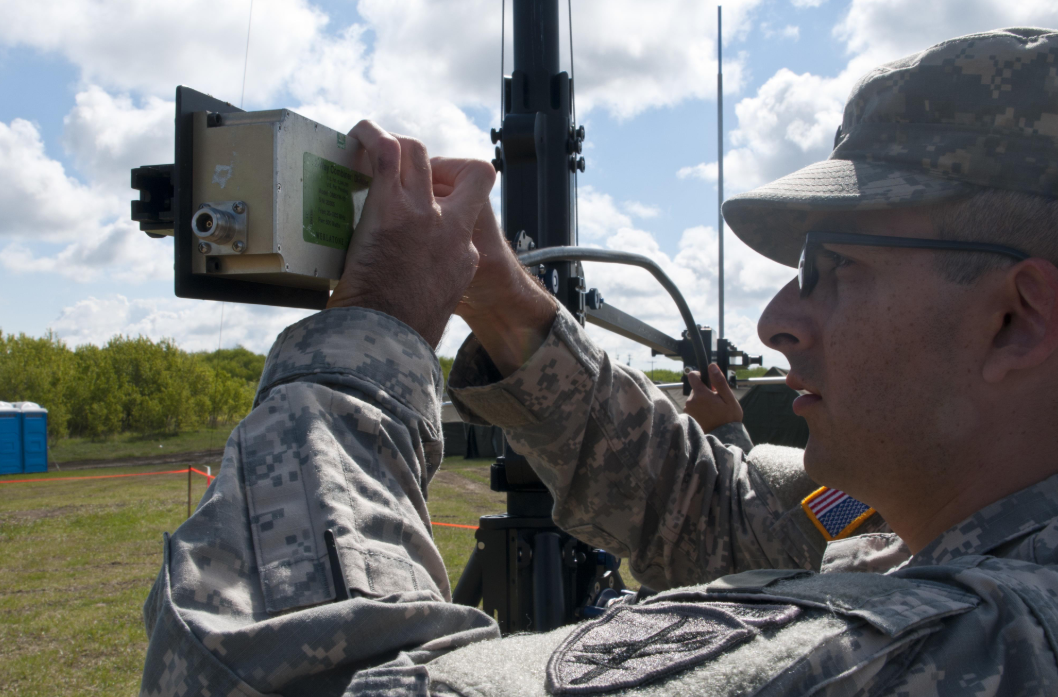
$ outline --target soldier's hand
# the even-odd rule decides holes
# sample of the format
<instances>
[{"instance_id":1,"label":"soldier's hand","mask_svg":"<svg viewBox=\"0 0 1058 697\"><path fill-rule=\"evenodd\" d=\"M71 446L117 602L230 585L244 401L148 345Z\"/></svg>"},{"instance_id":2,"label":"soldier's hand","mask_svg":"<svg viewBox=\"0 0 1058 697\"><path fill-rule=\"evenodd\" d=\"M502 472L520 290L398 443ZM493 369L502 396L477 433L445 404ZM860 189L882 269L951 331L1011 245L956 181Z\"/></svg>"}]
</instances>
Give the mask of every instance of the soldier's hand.
<instances>
[{"instance_id":1,"label":"soldier's hand","mask_svg":"<svg viewBox=\"0 0 1058 697\"><path fill-rule=\"evenodd\" d=\"M479 256L477 270L455 312L465 319L502 374L507 375L517 369L540 345L547 336L556 313L556 301L535 279L526 273L501 231L491 206L487 205L481 209L474 226L473 241ZM452 189L446 178L449 161L444 158L433 158L434 192L440 201Z\"/></svg>"},{"instance_id":2,"label":"soldier's hand","mask_svg":"<svg viewBox=\"0 0 1058 697\"><path fill-rule=\"evenodd\" d=\"M722 425L733 422L741 422L743 418L743 411L738 401L717 364L713 363L708 366L710 381L713 387L709 387L704 384L698 371L689 373L688 377L692 390L685 404L685 412L699 424L703 431L707 433Z\"/></svg>"},{"instance_id":3,"label":"soldier's hand","mask_svg":"<svg viewBox=\"0 0 1058 697\"><path fill-rule=\"evenodd\" d=\"M362 168L369 169L373 178L364 207L349 247L344 272L329 301L328 308L358 306L382 311L408 324L434 347L439 343L447 323L477 269L478 255L472 240L475 223L483 207L489 208L488 197L495 180L495 170L489 163L473 160L448 160L444 162L445 195L436 199L433 192L434 173L424 145L413 138L391 135L366 119L349 131L362 147Z\"/></svg>"}]
</instances>

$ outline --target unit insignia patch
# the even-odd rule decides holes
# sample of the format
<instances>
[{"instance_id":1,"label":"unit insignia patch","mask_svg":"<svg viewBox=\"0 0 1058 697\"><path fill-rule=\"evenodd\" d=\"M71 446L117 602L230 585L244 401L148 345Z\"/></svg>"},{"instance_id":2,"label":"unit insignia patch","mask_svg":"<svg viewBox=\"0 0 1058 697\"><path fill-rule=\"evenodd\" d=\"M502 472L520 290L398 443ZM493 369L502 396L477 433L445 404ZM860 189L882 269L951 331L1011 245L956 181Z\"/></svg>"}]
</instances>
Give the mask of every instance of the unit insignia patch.
<instances>
[{"instance_id":1,"label":"unit insignia patch","mask_svg":"<svg viewBox=\"0 0 1058 697\"><path fill-rule=\"evenodd\" d=\"M572 633L552 656L547 667L547 688L552 694L565 695L602 693L640 685L686 669L710 659L751 639L763 629L782 626L794 619L801 611L794 605L719 603L674 603L658 602L647 605L617 606L598 619L584 624Z\"/></svg>"}]
</instances>

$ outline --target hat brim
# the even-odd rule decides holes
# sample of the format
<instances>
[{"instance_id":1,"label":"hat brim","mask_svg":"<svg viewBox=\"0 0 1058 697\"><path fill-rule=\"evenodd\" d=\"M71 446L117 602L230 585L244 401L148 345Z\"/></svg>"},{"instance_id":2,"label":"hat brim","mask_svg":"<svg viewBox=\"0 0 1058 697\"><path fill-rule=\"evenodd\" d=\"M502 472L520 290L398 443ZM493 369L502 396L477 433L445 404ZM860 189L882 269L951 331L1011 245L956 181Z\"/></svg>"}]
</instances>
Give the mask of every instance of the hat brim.
<instances>
[{"instance_id":1,"label":"hat brim","mask_svg":"<svg viewBox=\"0 0 1058 697\"><path fill-rule=\"evenodd\" d=\"M913 172L883 163L833 159L818 162L756 189L733 197L724 202L722 209L726 223L739 238L757 252L784 265L796 268L805 236L809 229L810 213L826 212L884 210L922 205L970 195L978 187L964 182Z\"/></svg>"}]
</instances>

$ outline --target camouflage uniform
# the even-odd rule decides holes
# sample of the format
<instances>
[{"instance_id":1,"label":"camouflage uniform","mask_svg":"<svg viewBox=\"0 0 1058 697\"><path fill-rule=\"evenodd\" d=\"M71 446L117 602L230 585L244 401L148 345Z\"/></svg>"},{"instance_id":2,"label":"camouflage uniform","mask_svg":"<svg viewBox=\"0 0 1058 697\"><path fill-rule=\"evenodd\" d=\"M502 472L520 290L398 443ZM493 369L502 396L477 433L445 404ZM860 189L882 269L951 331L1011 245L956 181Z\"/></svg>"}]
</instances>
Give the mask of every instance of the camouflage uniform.
<instances>
[{"instance_id":1,"label":"camouflage uniform","mask_svg":"<svg viewBox=\"0 0 1058 697\"><path fill-rule=\"evenodd\" d=\"M526 456L555 498L554 519L558 525L580 539L628 559L634 577L655 590L694 584L736 572L762 568L818 570L826 543L804 514L799 502L817 487L803 471L801 450L771 446L754 449L742 424L728 424L707 436L640 372L612 362L569 313L560 311L543 346L517 371L504 381L473 335L461 348L450 375L450 395L464 422L502 426L514 450ZM887 529L877 516L862 530L870 532Z\"/></svg>"},{"instance_id":2,"label":"camouflage uniform","mask_svg":"<svg viewBox=\"0 0 1058 697\"><path fill-rule=\"evenodd\" d=\"M437 694L498 695L583 694L932 695L1057 694L1058 674L1058 475L985 507L914 555L891 533L873 533L830 543L816 573L796 570L814 563L810 536L797 534L789 492L804 488L803 475L788 467L761 468L673 412L647 382L611 362L563 312L539 352L503 381L473 339L465 347L452 373L453 398L467 417L499 423L556 496L555 519L577 536L629 557L636 576L657 587L711 583L668 591L637 605L617 605L597 620L537 636L522 636L468 646L430 664L432 688ZM755 250L783 264L796 265L811 212L882 210L962 198L988 187L1058 198L1058 32L1011 28L947 41L868 73L852 91L831 158L725 202L723 212L733 231Z\"/></svg>"},{"instance_id":3,"label":"camouflage uniform","mask_svg":"<svg viewBox=\"0 0 1058 697\"><path fill-rule=\"evenodd\" d=\"M367 694L375 687L425 695L428 678L423 663L452 648L500 635L493 620L477 609L451 604L447 574L432 536L425 491L442 458L440 414L442 375L433 351L414 331L386 314L360 309L329 309L291 326L279 336L268 357L253 411L231 434L220 471L191 518L165 540L163 567L143 610L150 641L141 688L141 695L310 695ZM327 552L327 530L334 536L334 556Z\"/></svg>"},{"instance_id":4,"label":"camouflage uniform","mask_svg":"<svg viewBox=\"0 0 1058 697\"><path fill-rule=\"evenodd\" d=\"M254 410L229 440L221 473L190 520L166 541L163 569L144 609L150 640L142 693L170 695L349 694L524 695L618 692L625 694L1021 695L1058 693L1058 475L992 504L946 532L915 556L891 533L874 532L823 546L796 503L812 489L792 449L754 449L737 426L707 436L638 373L613 365L566 312L560 312L543 346L515 373L503 380L473 337L464 346L452 372L453 400L468 420L499 424L556 496L555 519L576 536L629 558L636 577L666 591L642 602L616 605L598 619L545 634L498 639L494 622L477 610L451 605L444 568L430 536L425 487L440 461L440 370L427 344L400 322L369 310L327 310L286 330L270 353ZM888 208L953 198L985 185L1053 196L1058 184L1058 33L1020 29L963 37L873 71L851 96L833 158L728 202L723 210L734 231L758 251L784 263L795 263L808 210Z\"/></svg>"},{"instance_id":5,"label":"camouflage uniform","mask_svg":"<svg viewBox=\"0 0 1058 697\"><path fill-rule=\"evenodd\" d=\"M429 680L424 663L454 648L500 635L494 621L479 610L452 604L447 574L432 537L426 502L428 484L442 458L440 413L442 381L439 363L428 345L406 325L382 313L355 308L326 310L286 329L269 353L252 413L231 433L220 471L191 518L164 541L162 570L143 609L150 642L141 689L142 695L368 694L372 691L425 694ZM743 428L727 428L726 435L750 448ZM333 555L327 552L327 531L334 539Z\"/></svg>"},{"instance_id":6,"label":"camouflage uniform","mask_svg":"<svg viewBox=\"0 0 1058 697\"><path fill-rule=\"evenodd\" d=\"M1058 575L1050 565L1058 564L1058 475L989 506L945 533L914 557L897 535L876 531L823 545L793 503L813 489L792 449L773 449L767 457L722 442L677 410L641 373L611 362L567 312L561 311L542 347L517 371L503 380L473 336L463 345L450 376L452 398L466 420L502 425L513 447L526 456L556 497L555 522L579 538L629 558L635 577L657 588L674 588L635 606L620 605L598 620L540 635L525 635L465 648L429 664L433 692L476 696L570 694L617 690L624 694L824 694L828 695L1053 694L1058 686ZM648 642L659 630L693 620L676 638L656 646ZM737 613L765 613L764 623ZM599 675L577 683L592 667ZM720 637L713 645L702 646L707 636ZM695 613L715 612L715 617L703 619Z\"/></svg>"}]
</instances>

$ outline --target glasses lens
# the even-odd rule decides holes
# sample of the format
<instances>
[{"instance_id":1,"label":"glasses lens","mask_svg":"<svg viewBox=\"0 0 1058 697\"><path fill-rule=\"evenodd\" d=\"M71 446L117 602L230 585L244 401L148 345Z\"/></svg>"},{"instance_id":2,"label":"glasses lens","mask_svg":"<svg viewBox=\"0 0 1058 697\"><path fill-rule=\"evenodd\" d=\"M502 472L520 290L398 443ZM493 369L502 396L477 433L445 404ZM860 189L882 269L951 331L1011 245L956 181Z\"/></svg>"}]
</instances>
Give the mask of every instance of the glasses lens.
<instances>
[{"instance_id":1,"label":"glasses lens","mask_svg":"<svg viewBox=\"0 0 1058 697\"><path fill-rule=\"evenodd\" d=\"M805 275L806 253L807 245L802 248L798 266L798 279L799 287L803 295L805 288Z\"/></svg>"}]
</instances>

